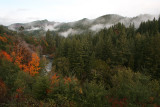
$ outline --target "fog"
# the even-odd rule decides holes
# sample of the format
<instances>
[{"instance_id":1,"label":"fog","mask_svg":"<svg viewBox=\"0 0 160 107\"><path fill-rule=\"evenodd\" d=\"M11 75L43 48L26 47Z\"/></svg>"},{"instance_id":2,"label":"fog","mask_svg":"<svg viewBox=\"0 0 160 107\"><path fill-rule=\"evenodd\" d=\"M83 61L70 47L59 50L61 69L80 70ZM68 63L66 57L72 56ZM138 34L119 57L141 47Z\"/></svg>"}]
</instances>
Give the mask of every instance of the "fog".
<instances>
[{"instance_id":1,"label":"fog","mask_svg":"<svg viewBox=\"0 0 160 107\"><path fill-rule=\"evenodd\" d=\"M62 36L66 37L70 34L73 34L71 35L76 34L80 33L80 32L71 28L69 29L68 30L64 32L62 32L58 33Z\"/></svg>"}]
</instances>

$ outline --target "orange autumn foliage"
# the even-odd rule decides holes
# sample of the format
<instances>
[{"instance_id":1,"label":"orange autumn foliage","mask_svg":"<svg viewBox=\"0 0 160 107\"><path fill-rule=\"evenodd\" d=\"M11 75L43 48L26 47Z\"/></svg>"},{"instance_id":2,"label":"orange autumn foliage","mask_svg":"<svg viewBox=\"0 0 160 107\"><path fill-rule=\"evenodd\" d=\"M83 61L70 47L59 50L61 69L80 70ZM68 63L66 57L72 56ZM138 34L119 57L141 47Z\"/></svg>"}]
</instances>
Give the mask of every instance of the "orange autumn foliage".
<instances>
[{"instance_id":1,"label":"orange autumn foliage","mask_svg":"<svg viewBox=\"0 0 160 107\"><path fill-rule=\"evenodd\" d=\"M19 54L15 57L15 65L16 63L19 67L20 68L22 69L23 67L22 60L23 56L22 58L21 53L17 53Z\"/></svg>"},{"instance_id":2,"label":"orange autumn foliage","mask_svg":"<svg viewBox=\"0 0 160 107\"><path fill-rule=\"evenodd\" d=\"M11 52L11 56L14 57L16 56L15 52Z\"/></svg>"},{"instance_id":3,"label":"orange autumn foliage","mask_svg":"<svg viewBox=\"0 0 160 107\"><path fill-rule=\"evenodd\" d=\"M14 63L15 64L22 70L25 72L29 73L31 76L35 76L33 75L40 73L38 72L40 68L39 65L39 63L40 59L37 54L33 52L33 51L28 45L25 41L21 41L19 38L17 41L13 43L13 49L11 53L9 55L8 53L4 51L0 51L0 58L3 58L9 61ZM0 41L7 42L7 41L6 37L4 37L0 35ZM3 35L7 36L6 34Z\"/></svg>"},{"instance_id":4,"label":"orange autumn foliage","mask_svg":"<svg viewBox=\"0 0 160 107\"><path fill-rule=\"evenodd\" d=\"M59 76L57 76L56 72L51 78L51 84L49 85L51 85L49 89L46 90L47 94L51 93L53 91L51 90L54 86L58 86L57 82L58 84L59 81Z\"/></svg>"},{"instance_id":5,"label":"orange autumn foliage","mask_svg":"<svg viewBox=\"0 0 160 107\"><path fill-rule=\"evenodd\" d=\"M20 88L16 89L16 92L20 94L24 93L23 92L23 89L25 88Z\"/></svg>"},{"instance_id":6,"label":"orange autumn foliage","mask_svg":"<svg viewBox=\"0 0 160 107\"><path fill-rule=\"evenodd\" d=\"M11 55L16 58L15 59L14 63L17 65L18 65L19 68L23 70L23 71L27 68L26 63L22 62L24 61L24 57L22 55L22 49L20 48L17 53L13 52L12 51Z\"/></svg>"},{"instance_id":7,"label":"orange autumn foliage","mask_svg":"<svg viewBox=\"0 0 160 107\"><path fill-rule=\"evenodd\" d=\"M51 78L51 83L52 85L58 82L60 80L58 78L60 77L56 75L56 72Z\"/></svg>"},{"instance_id":8,"label":"orange autumn foliage","mask_svg":"<svg viewBox=\"0 0 160 107\"><path fill-rule=\"evenodd\" d=\"M4 37L0 36L0 41L4 42L8 42L7 41L6 37Z\"/></svg>"},{"instance_id":9,"label":"orange autumn foliage","mask_svg":"<svg viewBox=\"0 0 160 107\"><path fill-rule=\"evenodd\" d=\"M68 78L64 78L64 80L65 82L63 83L68 84L71 82L71 78L69 76Z\"/></svg>"},{"instance_id":10,"label":"orange autumn foliage","mask_svg":"<svg viewBox=\"0 0 160 107\"><path fill-rule=\"evenodd\" d=\"M33 75L40 73L38 72L40 68L39 65L40 58L38 57L36 53L32 53L32 59L28 64L28 66L25 66L25 67L24 71L27 72L32 76L35 76Z\"/></svg>"},{"instance_id":11,"label":"orange autumn foliage","mask_svg":"<svg viewBox=\"0 0 160 107\"><path fill-rule=\"evenodd\" d=\"M0 54L1 57L3 57L9 61L12 61L12 57L6 52L5 51L1 51Z\"/></svg>"},{"instance_id":12,"label":"orange autumn foliage","mask_svg":"<svg viewBox=\"0 0 160 107\"><path fill-rule=\"evenodd\" d=\"M23 94L23 92L24 88L17 88L16 91L15 98L18 99L22 98Z\"/></svg>"},{"instance_id":13,"label":"orange autumn foliage","mask_svg":"<svg viewBox=\"0 0 160 107\"><path fill-rule=\"evenodd\" d=\"M33 75L40 73L38 72L40 68L39 66L39 63L40 59L36 53L32 53L31 59L32 60L27 63L24 63L24 59L25 60L22 54L22 50L20 48L19 51L16 56L15 52L12 52L13 57L15 54L15 65L16 63L19 67L21 69L25 72L29 73L31 76L35 76Z\"/></svg>"}]
</instances>

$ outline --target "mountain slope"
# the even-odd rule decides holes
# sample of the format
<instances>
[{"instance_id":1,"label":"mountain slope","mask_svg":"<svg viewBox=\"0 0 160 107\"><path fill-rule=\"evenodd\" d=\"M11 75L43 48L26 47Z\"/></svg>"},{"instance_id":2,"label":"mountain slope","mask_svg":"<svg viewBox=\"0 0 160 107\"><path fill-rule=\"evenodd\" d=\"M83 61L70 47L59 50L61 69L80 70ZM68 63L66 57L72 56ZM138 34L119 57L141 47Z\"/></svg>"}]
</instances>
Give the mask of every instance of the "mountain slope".
<instances>
[{"instance_id":1,"label":"mountain slope","mask_svg":"<svg viewBox=\"0 0 160 107\"><path fill-rule=\"evenodd\" d=\"M47 30L53 31L58 33L59 34L63 36L68 36L70 34L77 34L82 33L87 31L91 31L96 32L100 30L100 29L107 28L115 24L119 23L119 22L124 24L127 28L130 24L130 23L134 23L136 28L138 28L138 27L142 21L152 20L154 17L154 16L146 14L137 16L132 18L119 16L120 15L111 14L107 14L109 15L106 15L99 17L95 19L90 19L84 18L84 19L73 22L63 23L57 22L53 22L46 20L40 20L28 23L19 23L13 24L7 27L12 30L18 31L19 27L23 26L24 27L24 31L29 33L40 32L43 36Z\"/></svg>"}]
</instances>

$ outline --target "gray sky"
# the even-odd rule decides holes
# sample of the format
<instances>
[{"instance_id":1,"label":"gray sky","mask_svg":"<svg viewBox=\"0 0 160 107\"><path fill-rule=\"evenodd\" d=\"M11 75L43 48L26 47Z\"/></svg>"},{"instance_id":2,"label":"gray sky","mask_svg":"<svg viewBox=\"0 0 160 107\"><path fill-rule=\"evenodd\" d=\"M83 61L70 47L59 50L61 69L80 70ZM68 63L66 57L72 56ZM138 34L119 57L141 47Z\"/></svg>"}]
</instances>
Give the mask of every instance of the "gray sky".
<instances>
[{"instance_id":1,"label":"gray sky","mask_svg":"<svg viewBox=\"0 0 160 107\"><path fill-rule=\"evenodd\" d=\"M87 18L92 19L103 15L110 14L118 14L123 16L132 17L136 16L140 14L149 14L156 15L160 14L160 0L0 0L0 24L7 25L18 22L21 23L28 22L36 20L41 20L46 19L50 21L63 22L67 22L79 20L83 18Z\"/></svg>"}]
</instances>

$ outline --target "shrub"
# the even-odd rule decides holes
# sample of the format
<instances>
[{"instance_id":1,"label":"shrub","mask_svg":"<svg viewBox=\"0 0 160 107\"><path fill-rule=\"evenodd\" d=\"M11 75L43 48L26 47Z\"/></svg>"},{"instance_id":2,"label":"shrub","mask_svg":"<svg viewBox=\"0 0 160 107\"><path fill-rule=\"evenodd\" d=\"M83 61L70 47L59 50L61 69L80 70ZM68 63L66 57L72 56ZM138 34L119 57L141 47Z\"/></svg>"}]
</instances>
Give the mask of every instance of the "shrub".
<instances>
[{"instance_id":1,"label":"shrub","mask_svg":"<svg viewBox=\"0 0 160 107\"><path fill-rule=\"evenodd\" d=\"M134 104L139 105L153 103L157 101L151 101L151 98L158 99L157 97L159 92L159 85L158 81L154 80L151 80L150 76L146 76L138 72L137 73L133 72L129 69L124 68L123 70L119 70L118 72L112 79L113 88L110 88L108 92L109 97L112 98L121 99L125 98L127 100L128 104Z\"/></svg>"}]
</instances>

